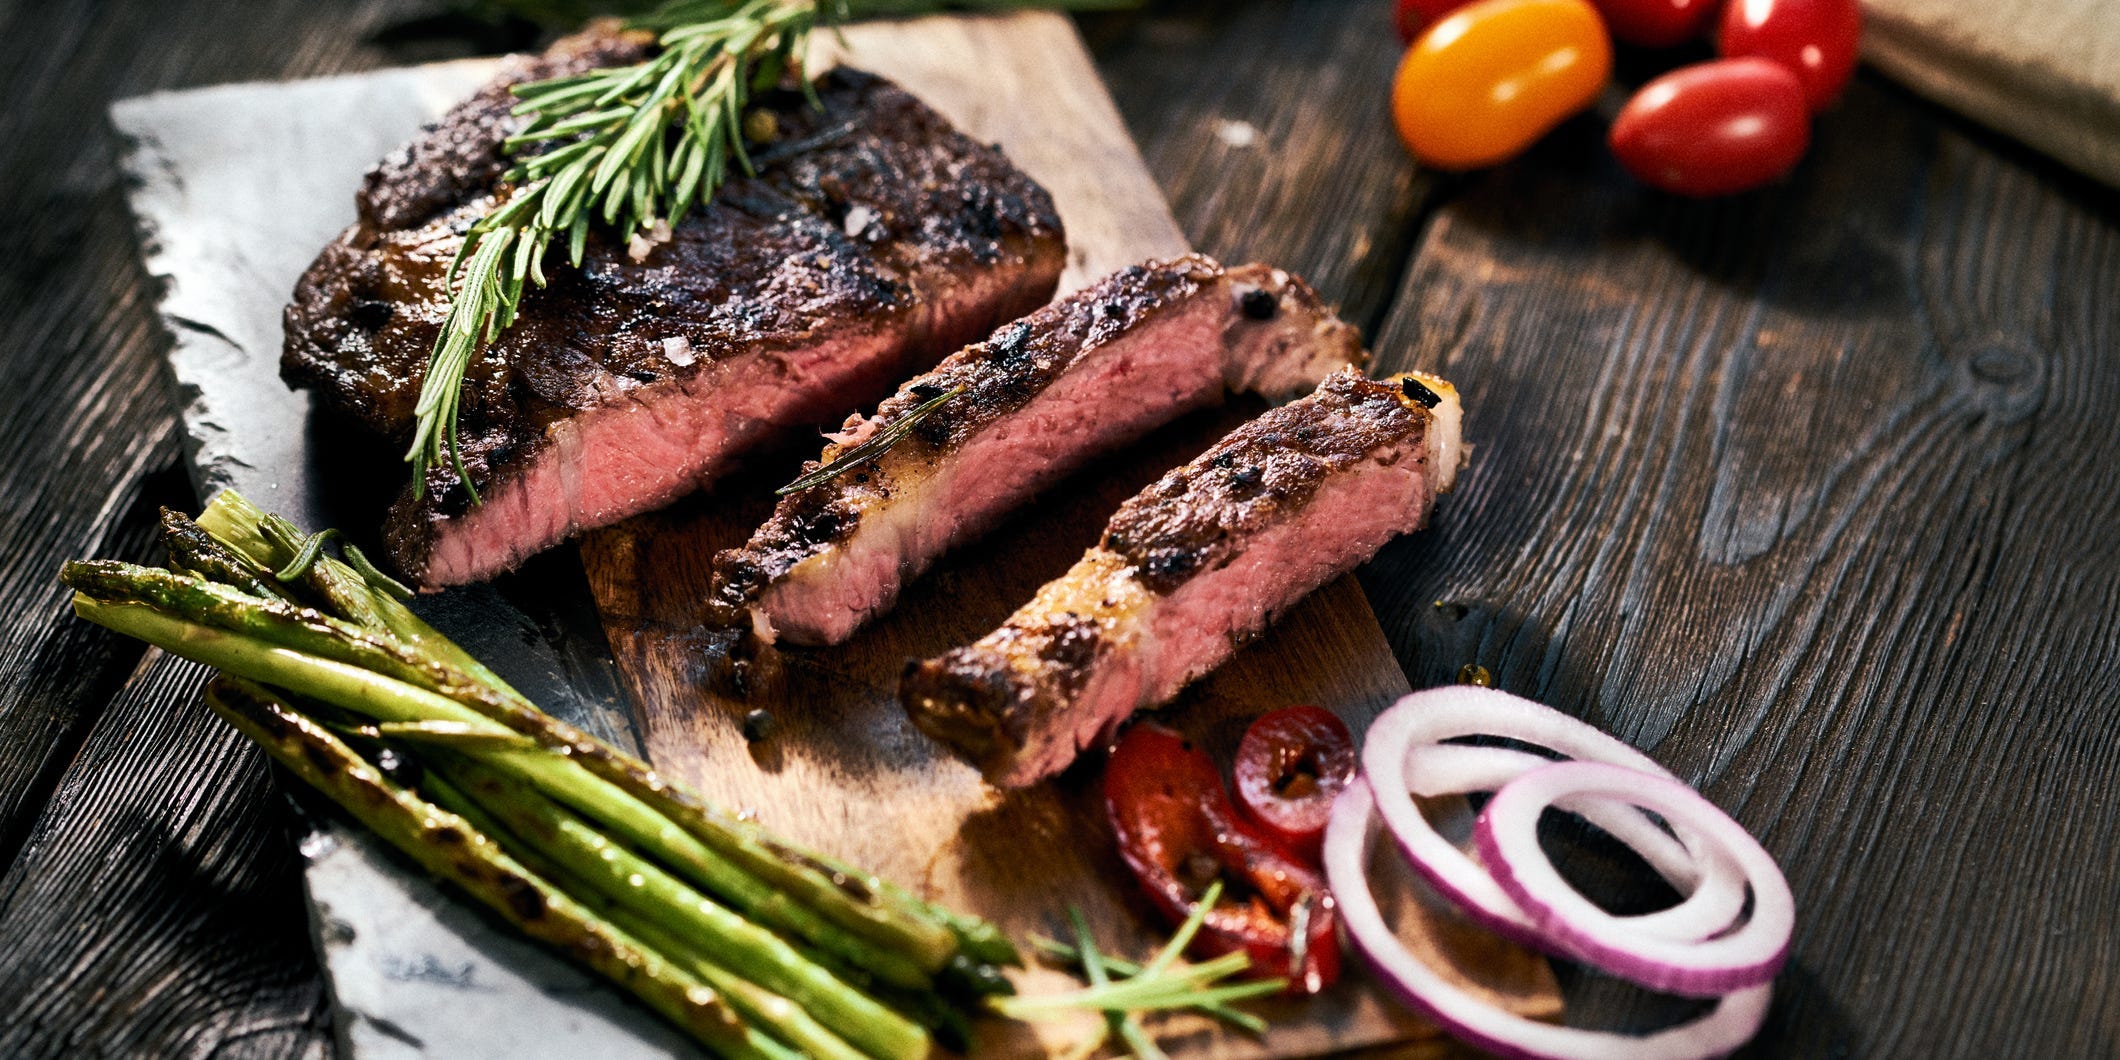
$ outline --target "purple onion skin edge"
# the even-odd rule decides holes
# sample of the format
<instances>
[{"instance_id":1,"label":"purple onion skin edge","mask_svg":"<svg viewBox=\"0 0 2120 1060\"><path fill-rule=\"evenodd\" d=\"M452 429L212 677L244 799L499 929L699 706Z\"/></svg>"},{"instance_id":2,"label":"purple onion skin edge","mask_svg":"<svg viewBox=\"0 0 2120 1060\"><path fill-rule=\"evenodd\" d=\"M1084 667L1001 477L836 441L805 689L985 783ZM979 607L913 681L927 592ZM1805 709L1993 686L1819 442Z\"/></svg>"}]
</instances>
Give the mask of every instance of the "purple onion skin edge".
<instances>
[{"instance_id":1,"label":"purple onion skin edge","mask_svg":"<svg viewBox=\"0 0 2120 1060\"><path fill-rule=\"evenodd\" d=\"M1371 973L1371 981L1379 985L1393 998L1416 1012L1455 1039L1505 1060L1553 1060L1545 1054L1527 1051L1514 1044L1485 1035L1445 1015L1419 995L1407 989L1387 971L1384 966L1359 939L1350 935L1349 940Z\"/></svg>"},{"instance_id":2,"label":"purple onion skin edge","mask_svg":"<svg viewBox=\"0 0 2120 1060\"><path fill-rule=\"evenodd\" d=\"M1581 934L1563 918L1539 903L1506 873L1493 873L1494 879L1547 935L1534 946L1542 950L1582 962L1608 974L1652 990L1686 997L1715 998L1775 980L1784 965L1792 940L1785 940L1770 956L1750 964L1716 968L1684 968L1641 957L1606 946ZM1484 814L1474 826L1474 842L1483 863L1490 866L1503 864L1499 841ZM1460 908L1470 913L1474 907L1460 903Z\"/></svg>"},{"instance_id":3,"label":"purple onion skin edge","mask_svg":"<svg viewBox=\"0 0 2120 1060\"><path fill-rule=\"evenodd\" d=\"M1370 975L1370 980L1401 1004L1413 1010L1445 1033L1461 1042L1505 1060L1556 1060L1548 1054L1527 1050L1516 1044L1489 1036L1471 1028L1441 1012L1421 996L1405 988L1359 938L1348 930L1344 920L1340 932L1349 945L1361 958ZM1715 1055L1727 1056L1727 1052Z\"/></svg>"}]
</instances>

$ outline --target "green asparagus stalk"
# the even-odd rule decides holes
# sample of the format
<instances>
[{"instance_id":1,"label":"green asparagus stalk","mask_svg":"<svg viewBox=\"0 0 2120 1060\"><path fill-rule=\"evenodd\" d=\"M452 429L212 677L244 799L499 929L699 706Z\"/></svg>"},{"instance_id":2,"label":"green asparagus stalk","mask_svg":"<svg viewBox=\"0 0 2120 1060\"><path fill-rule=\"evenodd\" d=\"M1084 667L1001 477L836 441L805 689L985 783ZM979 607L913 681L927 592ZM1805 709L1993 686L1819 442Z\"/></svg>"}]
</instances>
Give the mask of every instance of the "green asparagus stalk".
<instances>
[{"instance_id":1,"label":"green asparagus stalk","mask_svg":"<svg viewBox=\"0 0 2120 1060\"><path fill-rule=\"evenodd\" d=\"M486 786L510 789L491 809L517 818L498 821L472 801L451 805L529 875L590 911L639 951L720 992L729 1007L766 1036L746 1046L757 1054L785 1044L810 1055L912 1056L927 1051L930 1031L952 1042L966 1035L966 999L1009 992L994 963L1018 961L1015 950L990 924L956 915L864 871L781 843L755 824L726 814L632 758L545 714L404 606L404 591L347 548L348 563L324 552L330 535L308 535L230 494L218 498L197 523L168 512L163 524L174 571L109 563L71 564L63 572L81 616L293 696L315 731L383 742L427 765L430 795L463 794L444 774L468 766Z\"/></svg>"},{"instance_id":2,"label":"green asparagus stalk","mask_svg":"<svg viewBox=\"0 0 2120 1060\"><path fill-rule=\"evenodd\" d=\"M706 958L697 948L663 931L646 918L629 911L544 856L537 848L510 832L468 796L441 777L430 775L421 783L439 805L459 815L541 877L558 884L624 931L720 992L730 1005L747 1019L805 1055L830 1060L861 1060L866 1055L832 1032L795 1003L746 980Z\"/></svg>"},{"instance_id":3,"label":"green asparagus stalk","mask_svg":"<svg viewBox=\"0 0 2120 1060\"><path fill-rule=\"evenodd\" d=\"M497 675L464 650L427 624L391 593L377 588L346 564L328 558L310 565L301 580L338 616L363 626L386 631L421 656L458 670L495 689L513 694L513 690ZM224 490L211 500L197 523L226 547L259 567L277 571L293 560L295 551L268 538L265 527L278 517L267 514L234 490Z\"/></svg>"},{"instance_id":4,"label":"green asparagus stalk","mask_svg":"<svg viewBox=\"0 0 2120 1060\"><path fill-rule=\"evenodd\" d=\"M961 949L983 963L1020 963L1013 946L991 925L944 911L853 867L773 841L760 829L720 811L639 761L540 711L393 598L368 591L353 571L327 558L312 564L315 577L353 608L376 611L387 628L420 659L455 669L497 695L477 696L464 689L450 693L480 712L566 753L594 773L654 807L694 837L779 891L793 896L848 931L870 939L890 951L910 955L926 974L937 972ZM199 524L252 561L266 567L291 562L295 551L260 528L272 519L233 491L224 491L209 505Z\"/></svg>"},{"instance_id":5,"label":"green asparagus stalk","mask_svg":"<svg viewBox=\"0 0 2120 1060\"><path fill-rule=\"evenodd\" d=\"M258 684L223 676L208 686L208 706L301 778L336 801L370 829L435 874L450 881L528 935L557 948L638 997L709 1048L724 1056L773 1060L801 1056L750 1025L712 987L649 948L525 868L464 820L396 785L325 728Z\"/></svg>"},{"instance_id":6,"label":"green asparagus stalk","mask_svg":"<svg viewBox=\"0 0 2120 1060\"><path fill-rule=\"evenodd\" d=\"M468 696L477 689L451 682L439 662L424 668L406 658L403 649L313 611L305 612L167 571L99 561L66 565L61 578L77 590L75 609L81 617L233 674L295 692L386 723L450 723L466 737L504 738L517 732L439 692L399 678L427 679ZM918 990L933 984L920 958L857 936L724 857L647 804L583 767L580 754L558 755L542 750L494 752L489 761L598 820L748 913L826 949L885 982ZM854 899L835 889L820 895L850 905Z\"/></svg>"},{"instance_id":7,"label":"green asparagus stalk","mask_svg":"<svg viewBox=\"0 0 2120 1060\"><path fill-rule=\"evenodd\" d=\"M748 981L707 959L699 950L624 907L615 906L605 911L609 918L721 992L730 1004L754 1022L771 1028L779 1039L799 1050L803 1055L824 1060L860 1060L867 1055L839 1036L796 1003Z\"/></svg>"},{"instance_id":8,"label":"green asparagus stalk","mask_svg":"<svg viewBox=\"0 0 2120 1060\"><path fill-rule=\"evenodd\" d=\"M173 569L194 573L210 581L223 584L249 595L271 599L285 599L286 593L274 580L270 571L259 568L223 545L188 516L164 507L159 518L164 541L170 556Z\"/></svg>"},{"instance_id":9,"label":"green asparagus stalk","mask_svg":"<svg viewBox=\"0 0 2120 1060\"><path fill-rule=\"evenodd\" d=\"M926 1031L809 960L777 936L706 897L660 867L617 844L537 790L479 762L458 756L436 761L449 783L474 801L508 831L536 847L542 855L667 935L688 940L719 965L740 967L760 985L803 1006L823 1025L870 1055L888 1060L916 1060L927 1055L930 1043Z\"/></svg>"}]
</instances>

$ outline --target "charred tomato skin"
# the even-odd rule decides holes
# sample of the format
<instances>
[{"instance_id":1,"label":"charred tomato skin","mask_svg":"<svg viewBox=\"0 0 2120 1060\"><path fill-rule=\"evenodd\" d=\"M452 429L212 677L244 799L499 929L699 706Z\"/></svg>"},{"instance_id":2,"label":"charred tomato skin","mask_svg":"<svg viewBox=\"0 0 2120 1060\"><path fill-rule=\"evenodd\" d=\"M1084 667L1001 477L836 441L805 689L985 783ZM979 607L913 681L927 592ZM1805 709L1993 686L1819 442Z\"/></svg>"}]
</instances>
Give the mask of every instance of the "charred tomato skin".
<instances>
[{"instance_id":1,"label":"charred tomato skin","mask_svg":"<svg viewBox=\"0 0 2120 1060\"><path fill-rule=\"evenodd\" d=\"M1247 816L1289 851L1313 866L1320 862L1323 835L1335 799L1357 772L1357 760L1353 738L1345 723L1330 711L1306 705L1279 709L1260 716L1249 726L1238 748L1234 765L1234 784L1237 801Z\"/></svg>"},{"instance_id":2,"label":"charred tomato skin","mask_svg":"<svg viewBox=\"0 0 2120 1060\"><path fill-rule=\"evenodd\" d=\"M1172 730L1148 721L1131 726L1108 760L1103 785L1107 812L1118 841L1118 851L1149 901L1172 925L1184 920L1210 882L1224 880L1224 898L1206 917L1193 949L1208 956L1241 951L1251 959L1250 975L1288 978L1291 993L1313 994L1335 983L1340 969L1334 907L1321 873L1287 855L1272 838L1237 812L1211 756ZM1299 941L1291 924L1306 907L1307 930Z\"/></svg>"}]
</instances>

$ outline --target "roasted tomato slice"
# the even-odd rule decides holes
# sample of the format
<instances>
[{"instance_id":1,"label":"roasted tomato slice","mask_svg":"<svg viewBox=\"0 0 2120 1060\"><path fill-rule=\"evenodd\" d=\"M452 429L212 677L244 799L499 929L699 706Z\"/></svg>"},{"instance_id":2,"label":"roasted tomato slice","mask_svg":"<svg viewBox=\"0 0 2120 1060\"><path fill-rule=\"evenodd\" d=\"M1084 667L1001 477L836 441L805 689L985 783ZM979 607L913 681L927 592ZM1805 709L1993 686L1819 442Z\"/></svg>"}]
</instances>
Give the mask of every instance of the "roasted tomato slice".
<instances>
[{"instance_id":1,"label":"roasted tomato slice","mask_svg":"<svg viewBox=\"0 0 2120 1060\"><path fill-rule=\"evenodd\" d=\"M1319 864L1323 834L1335 799L1356 773L1357 761L1353 739L1344 722L1332 713L1316 706L1296 706L1270 712L1253 721L1238 747L1234 768L1236 798L1247 815L1289 850L1313 866Z\"/></svg>"},{"instance_id":2,"label":"roasted tomato slice","mask_svg":"<svg viewBox=\"0 0 2120 1060\"><path fill-rule=\"evenodd\" d=\"M1121 854L1154 905L1175 925L1187 916L1205 889L1218 878L1224 885L1223 898L1206 917L1193 949L1211 956L1241 950L1250 957L1252 975L1288 978L1291 992L1311 994L1330 986L1340 973L1333 903L1320 872L1287 855L1267 833L1238 814L1212 758L1173 731L1150 722L1131 728L1108 761L1104 782L1106 803Z\"/></svg>"}]
</instances>

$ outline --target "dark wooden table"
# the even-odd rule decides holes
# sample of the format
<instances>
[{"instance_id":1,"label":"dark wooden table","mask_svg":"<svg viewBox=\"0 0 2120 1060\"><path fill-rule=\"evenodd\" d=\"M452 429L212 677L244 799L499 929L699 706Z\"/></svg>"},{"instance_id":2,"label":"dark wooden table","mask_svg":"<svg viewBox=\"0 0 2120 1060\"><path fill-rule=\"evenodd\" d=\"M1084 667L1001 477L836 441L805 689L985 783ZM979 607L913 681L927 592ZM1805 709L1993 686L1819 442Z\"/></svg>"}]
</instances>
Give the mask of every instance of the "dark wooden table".
<instances>
[{"instance_id":1,"label":"dark wooden table","mask_svg":"<svg viewBox=\"0 0 2120 1060\"><path fill-rule=\"evenodd\" d=\"M1383 366L1440 369L1463 388L1478 460L1432 530L1391 546L1363 581L1417 688L1479 661L1508 689L1553 703L1640 744L1749 825L1784 863L1800 904L1795 952L1755 1052L1761 1055L2120 1056L2120 374L2120 197L1864 73L1789 184L1723 203L1673 202L1634 186L1602 150L1600 120L1575 120L1519 162L1468 178L1417 174L1389 132L1385 91L1397 53L1385 3L1189 0L1084 22L1103 73L1190 237L1212 254L1272 261L1307 275L1371 335ZM305 926L293 814L260 757L195 706L201 672L73 621L52 574L70 556L148 557L155 505L190 506L148 278L140 268L103 111L109 100L165 87L323 74L527 44L418 0L323 5L310 0L51 1L0 6L0 214L11 249L0 263L0 586L9 610L0 652L0 1055L327 1055L328 1006ZM1609 984L1569 976L1575 1019L1604 1025L1638 1017Z\"/></svg>"}]
</instances>

